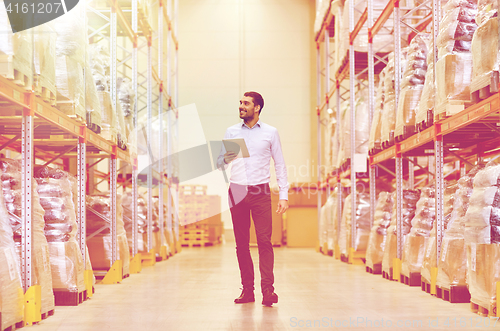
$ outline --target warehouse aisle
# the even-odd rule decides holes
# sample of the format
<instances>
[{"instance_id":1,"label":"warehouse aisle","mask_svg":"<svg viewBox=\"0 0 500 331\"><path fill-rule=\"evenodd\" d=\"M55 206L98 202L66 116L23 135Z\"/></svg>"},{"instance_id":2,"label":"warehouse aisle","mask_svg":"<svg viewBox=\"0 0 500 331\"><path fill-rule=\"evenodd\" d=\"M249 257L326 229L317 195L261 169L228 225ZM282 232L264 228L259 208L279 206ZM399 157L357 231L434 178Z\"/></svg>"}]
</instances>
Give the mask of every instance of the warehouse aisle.
<instances>
[{"instance_id":1,"label":"warehouse aisle","mask_svg":"<svg viewBox=\"0 0 500 331\"><path fill-rule=\"evenodd\" d=\"M200 248L184 248L181 253L168 260L144 269L141 274L133 275L118 285L97 285L94 297L77 307L57 307L55 315L33 327L32 331L133 330L171 330L175 331L216 330L310 330L345 329L362 330L392 326L394 330L462 329L472 331L477 324L478 330L493 329L484 325L489 321L469 312L468 304L450 304L424 293L418 288L413 288L366 273L363 266L349 265L320 254L311 249L275 248L276 264L276 289L280 302L271 308L261 306L261 294L256 292L256 302L236 306L233 301L240 293L239 277L233 243L219 246ZM257 248L252 248L252 253L257 260Z\"/></svg>"}]
</instances>

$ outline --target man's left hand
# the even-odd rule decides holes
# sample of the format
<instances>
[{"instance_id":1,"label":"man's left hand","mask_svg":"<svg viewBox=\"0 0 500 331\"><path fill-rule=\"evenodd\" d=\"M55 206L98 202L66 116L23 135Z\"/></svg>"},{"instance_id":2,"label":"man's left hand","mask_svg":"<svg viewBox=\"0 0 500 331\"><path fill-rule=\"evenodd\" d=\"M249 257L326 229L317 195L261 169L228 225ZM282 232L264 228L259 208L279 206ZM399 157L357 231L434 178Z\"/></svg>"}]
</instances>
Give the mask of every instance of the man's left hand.
<instances>
[{"instance_id":1,"label":"man's left hand","mask_svg":"<svg viewBox=\"0 0 500 331\"><path fill-rule=\"evenodd\" d=\"M279 214L283 214L289 208L288 201L286 200L279 200L276 212Z\"/></svg>"}]
</instances>

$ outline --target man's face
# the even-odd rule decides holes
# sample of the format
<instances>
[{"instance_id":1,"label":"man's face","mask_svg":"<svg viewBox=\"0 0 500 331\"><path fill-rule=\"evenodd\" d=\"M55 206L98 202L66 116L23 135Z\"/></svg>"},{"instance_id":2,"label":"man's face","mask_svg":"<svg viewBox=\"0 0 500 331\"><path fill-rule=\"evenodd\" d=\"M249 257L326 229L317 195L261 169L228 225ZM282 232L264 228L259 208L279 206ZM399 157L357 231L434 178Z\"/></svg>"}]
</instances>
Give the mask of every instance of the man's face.
<instances>
[{"instance_id":1,"label":"man's face","mask_svg":"<svg viewBox=\"0 0 500 331\"><path fill-rule=\"evenodd\" d=\"M250 120L254 118L260 109L260 107L255 105L252 97L243 96L240 102L239 110L240 118L246 120Z\"/></svg>"}]
</instances>

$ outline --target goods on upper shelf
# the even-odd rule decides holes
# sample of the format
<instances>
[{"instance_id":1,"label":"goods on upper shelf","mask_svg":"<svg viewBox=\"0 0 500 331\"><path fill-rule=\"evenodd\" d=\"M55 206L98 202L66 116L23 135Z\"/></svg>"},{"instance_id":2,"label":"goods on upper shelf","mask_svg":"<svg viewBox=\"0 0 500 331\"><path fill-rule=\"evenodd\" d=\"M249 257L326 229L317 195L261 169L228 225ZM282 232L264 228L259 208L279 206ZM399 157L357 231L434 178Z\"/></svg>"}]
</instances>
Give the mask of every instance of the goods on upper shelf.
<instances>
[{"instance_id":1,"label":"goods on upper shelf","mask_svg":"<svg viewBox=\"0 0 500 331\"><path fill-rule=\"evenodd\" d=\"M135 94L132 83L128 78L118 78L117 82L118 94L118 98L123 114L124 121L123 126L121 131L125 137L125 141L127 141L130 147L130 150L136 150L137 143L136 140L134 117L136 111L135 108Z\"/></svg>"},{"instance_id":2,"label":"goods on upper shelf","mask_svg":"<svg viewBox=\"0 0 500 331\"><path fill-rule=\"evenodd\" d=\"M389 58L384 79L384 95L385 93L383 109L381 117L383 119L381 125L381 142L383 147L386 148L394 144L396 120L396 102L395 79L394 81L395 73L395 63L394 59L395 53L389 54ZM406 64L407 49L403 49L400 55L401 59L401 74Z\"/></svg>"},{"instance_id":3,"label":"goods on upper shelf","mask_svg":"<svg viewBox=\"0 0 500 331\"><path fill-rule=\"evenodd\" d=\"M415 132L415 117L423 88L427 69L427 60L428 46L430 39L430 34L419 33L412 40L408 49L407 59L400 90L395 129L395 136L397 140L402 140L407 138Z\"/></svg>"},{"instance_id":4,"label":"goods on upper shelf","mask_svg":"<svg viewBox=\"0 0 500 331\"><path fill-rule=\"evenodd\" d=\"M385 86L384 86L386 71L387 71L386 66L379 75L378 87L376 93L374 112L370 131L369 146L369 150L372 155L382 149L381 133L382 116L385 99Z\"/></svg>"},{"instance_id":5,"label":"goods on upper shelf","mask_svg":"<svg viewBox=\"0 0 500 331\"><path fill-rule=\"evenodd\" d=\"M497 18L498 5L497 1L489 0L478 0L478 13L476 17L476 21L479 25L474 33L471 46L473 65L473 69L472 80L470 85L470 89L472 93L486 87L490 87L487 94L497 92L498 88L498 75L499 67L498 44L498 16ZM497 53L497 56L492 55Z\"/></svg>"},{"instance_id":6,"label":"goods on upper shelf","mask_svg":"<svg viewBox=\"0 0 500 331\"><path fill-rule=\"evenodd\" d=\"M56 105L56 42L57 36L56 31L53 29L51 21L43 25L33 28L34 40L34 80L33 84L35 93L41 97L52 105Z\"/></svg>"},{"instance_id":7,"label":"goods on upper shelf","mask_svg":"<svg viewBox=\"0 0 500 331\"><path fill-rule=\"evenodd\" d=\"M373 271L377 268L381 269L382 259L386 241L387 229L390 223L393 210L393 203L395 199L395 192L392 193L381 191L378 198L374 216L374 222L370 232L366 254L366 266L370 267ZM375 267L376 265L380 265L379 267Z\"/></svg>"},{"instance_id":8,"label":"goods on upper shelf","mask_svg":"<svg viewBox=\"0 0 500 331\"><path fill-rule=\"evenodd\" d=\"M420 274L421 269L425 252L425 247L428 241L429 236L434 224L435 218L435 190L433 186L422 188L420 198L417 203L415 215L411 222L412 226L410 232L406 238L404 243L402 259L401 274L412 279L412 274Z\"/></svg>"},{"instance_id":9,"label":"goods on upper shelf","mask_svg":"<svg viewBox=\"0 0 500 331\"><path fill-rule=\"evenodd\" d=\"M355 106L355 154L361 154L368 155L369 126L369 110L367 100L367 96L364 94L365 90L356 101ZM348 160L351 158L351 124L350 126L351 118L351 108L348 101L343 103L341 108L342 120L341 126L339 128L341 133L339 137L340 143L340 151L337 162L337 169Z\"/></svg>"},{"instance_id":10,"label":"goods on upper shelf","mask_svg":"<svg viewBox=\"0 0 500 331\"><path fill-rule=\"evenodd\" d=\"M34 183L31 196L32 200L32 236L32 285L40 285L41 289L41 312L44 314L54 309L54 297L52 285L52 279L51 268L49 260L49 248L44 230L46 225L44 219L44 211L41 206L36 182ZM2 194L14 235L15 246L17 253L17 261L21 261L22 250L21 241L22 233L22 193L21 170L21 161L9 159L0 159L1 176L2 184Z\"/></svg>"},{"instance_id":11,"label":"goods on upper shelf","mask_svg":"<svg viewBox=\"0 0 500 331\"><path fill-rule=\"evenodd\" d=\"M423 87L419 104L416 113L415 118L416 130L425 128L420 124L424 124L430 126L433 121L433 116L431 116L434 109L434 106L436 90L434 80L434 46L432 38L429 40L427 58L427 69L426 73Z\"/></svg>"},{"instance_id":12,"label":"goods on upper shelf","mask_svg":"<svg viewBox=\"0 0 500 331\"><path fill-rule=\"evenodd\" d=\"M86 119L85 98L85 83L83 75L83 70L85 66L85 51L87 43L87 37L85 29L81 29L85 24L84 3L78 3L71 11L53 20L54 24L54 29L57 33L56 46L56 78L57 100L57 108L68 115L75 116L83 121Z\"/></svg>"},{"instance_id":13,"label":"goods on upper shelf","mask_svg":"<svg viewBox=\"0 0 500 331\"><path fill-rule=\"evenodd\" d=\"M369 194L365 192L357 192L356 197L356 235L354 248L351 244L351 225L352 211L351 194L347 195L343 205L341 225L339 240L339 245L341 254L347 257L350 253L349 248L354 249L354 251L363 255L367 248L368 240L370 229L370 203Z\"/></svg>"},{"instance_id":14,"label":"goods on upper shelf","mask_svg":"<svg viewBox=\"0 0 500 331\"><path fill-rule=\"evenodd\" d=\"M24 316L24 298L19 266L20 264L19 259L16 253L16 249L14 239L14 234L11 226L10 217L6 208L4 198L4 194L0 194L0 311L1 315L0 328L4 330L22 321ZM4 170L0 168L0 173L3 183Z\"/></svg>"},{"instance_id":15,"label":"goods on upper shelf","mask_svg":"<svg viewBox=\"0 0 500 331\"><path fill-rule=\"evenodd\" d=\"M458 180L456 193L454 195L453 209L449 218L446 212L443 219L446 229L442 240L440 262L439 260L436 285L442 288L448 289L452 286L466 286L466 274L467 266L466 249L464 237L465 233L465 216L469 206L469 201L473 191L474 178L480 169L484 168L484 164L478 164ZM435 238L433 247L426 249L426 255L434 256L433 249L435 252ZM430 284L430 272L424 273L424 267L421 274ZM445 221L449 219L449 223ZM435 264L430 267L435 267Z\"/></svg>"},{"instance_id":16,"label":"goods on upper shelf","mask_svg":"<svg viewBox=\"0 0 500 331\"><path fill-rule=\"evenodd\" d=\"M113 252L111 226L112 211L111 208L111 200L109 194L103 194L88 196L86 198L86 221L87 243L88 248L93 267L98 270L108 270L112 265ZM129 274L130 266L130 257L128 244L122 214L121 195L117 194L116 201L116 228L117 254L116 259L122 260L122 270L124 276Z\"/></svg>"},{"instance_id":17,"label":"goods on upper shelf","mask_svg":"<svg viewBox=\"0 0 500 331\"><path fill-rule=\"evenodd\" d=\"M40 197L40 203L45 212L45 234L49 244L50 260L54 292L74 293L79 293L85 291L84 274L85 268L81 252L76 237L77 228L76 217L77 182L75 178L70 174L62 170L45 167L37 167L34 172L34 176L38 185L38 193Z\"/></svg>"},{"instance_id":18,"label":"goods on upper shelf","mask_svg":"<svg viewBox=\"0 0 500 331\"><path fill-rule=\"evenodd\" d=\"M330 4L331 0L318 0L316 8L317 8L316 13L316 15L314 25L314 31L315 35L320 31L326 16L330 7Z\"/></svg>"},{"instance_id":19,"label":"goods on upper shelf","mask_svg":"<svg viewBox=\"0 0 500 331\"><path fill-rule=\"evenodd\" d=\"M500 165L490 162L486 167L478 172L474 178L473 190L470 200L470 204L465 215L465 240L467 247L467 260L468 267L467 280L472 302L493 312L496 311L496 283L500 280L500 276L498 260L500 259L500 216Z\"/></svg>"},{"instance_id":20,"label":"goods on upper shelf","mask_svg":"<svg viewBox=\"0 0 500 331\"><path fill-rule=\"evenodd\" d=\"M470 87L472 76L472 62L471 43L474 32L477 27L475 20L477 12L477 0L449 0L443 8L443 17L439 26L439 32L437 40L438 56L438 60L436 64L436 85L437 89L436 98L436 109L434 115L435 119L438 119L452 115L464 109L471 100L470 93Z\"/></svg>"},{"instance_id":21,"label":"goods on upper shelf","mask_svg":"<svg viewBox=\"0 0 500 331\"><path fill-rule=\"evenodd\" d=\"M393 259L397 257L397 239L396 235L397 231L397 217L396 208L393 209L390 226L387 230L387 235L383 258L382 261L382 271L392 276ZM405 240L411 229L411 221L415 215L416 209L416 205L420 197L421 191L419 190L412 190L406 189L403 190L402 203L403 207L402 212L403 219L402 220L402 230L401 232L403 236L402 241L404 245Z\"/></svg>"},{"instance_id":22,"label":"goods on upper shelf","mask_svg":"<svg viewBox=\"0 0 500 331\"><path fill-rule=\"evenodd\" d=\"M33 52L33 45L31 41L31 34L26 30L21 32L13 33L9 21L4 1L0 1L0 75L12 80L17 84L22 86L27 90L31 90L32 86L33 76L32 68L33 60L32 56Z\"/></svg>"},{"instance_id":23,"label":"goods on upper shelf","mask_svg":"<svg viewBox=\"0 0 500 331\"><path fill-rule=\"evenodd\" d=\"M338 149L338 133L336 129L337 125L336 115L330 119L328 126L328 131L327 135L328 139L326 148L327 150L327 169L328 173L332 173L335 168L337 163Z\"/></svg>"}]
</instances>

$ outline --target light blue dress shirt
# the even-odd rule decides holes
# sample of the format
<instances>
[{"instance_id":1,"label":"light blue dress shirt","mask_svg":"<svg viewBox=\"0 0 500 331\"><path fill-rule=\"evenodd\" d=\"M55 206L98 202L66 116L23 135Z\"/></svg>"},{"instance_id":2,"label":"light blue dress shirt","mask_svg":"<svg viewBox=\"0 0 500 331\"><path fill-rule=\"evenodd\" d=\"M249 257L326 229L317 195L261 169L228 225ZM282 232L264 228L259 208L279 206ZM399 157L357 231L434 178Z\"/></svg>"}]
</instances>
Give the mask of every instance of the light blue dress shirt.
<instances>
[{"instance_id":1,"label":"light blue dress shirt","mask_svg":"<svg viewBox=\"0 0 500 331\"><path fill-rule=\"evenodd\" d=\"M250 157L246 158L239 157L233 160L232 163L230 182L241 185L256 185L270 183L270 161L272 156L274 161L277 180L279 188L279 198L282 200L288 200L288 193L289 185L287 179L287 171L282 151L281 143L277 129L259 121L251 128L247 126L244 121L228 128L223 139L243 138L247 147ZM224 161L225 150L223 145L222 150L218 158L218 168L227 169L228 165Z\"/></svg>"}]
</instances>

